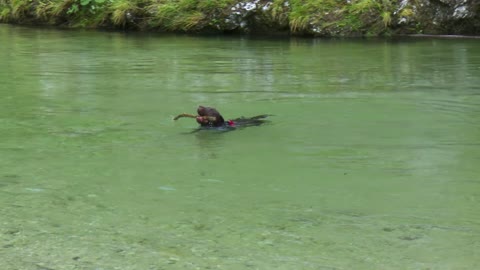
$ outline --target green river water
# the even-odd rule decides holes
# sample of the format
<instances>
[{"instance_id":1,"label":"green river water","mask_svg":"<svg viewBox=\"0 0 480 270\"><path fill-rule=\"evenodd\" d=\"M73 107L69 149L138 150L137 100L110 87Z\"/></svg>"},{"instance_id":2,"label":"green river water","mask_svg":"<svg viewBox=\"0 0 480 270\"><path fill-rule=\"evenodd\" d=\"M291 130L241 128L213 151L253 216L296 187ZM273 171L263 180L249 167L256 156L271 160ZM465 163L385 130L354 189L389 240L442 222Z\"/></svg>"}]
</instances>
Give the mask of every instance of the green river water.
<instances>
[{"instance_id":1,"label":"green river water","mask_svg":"<svg viewBox=\"0 0 480 270\"><path fill-rule=\"evenodd\" d=\"M203 37L32 29L0 25L0 269L39 270L87 269L96 270L125 269L287 269L480 269L480 40L413 39L393 40L256 39L243 37ZM198 126L193 119L171 120L178 113L194 113L198 105L214 106L227 118L272 113L269 124L226 132L205 131L190 133Z\"/></svg>"}]
</instances>

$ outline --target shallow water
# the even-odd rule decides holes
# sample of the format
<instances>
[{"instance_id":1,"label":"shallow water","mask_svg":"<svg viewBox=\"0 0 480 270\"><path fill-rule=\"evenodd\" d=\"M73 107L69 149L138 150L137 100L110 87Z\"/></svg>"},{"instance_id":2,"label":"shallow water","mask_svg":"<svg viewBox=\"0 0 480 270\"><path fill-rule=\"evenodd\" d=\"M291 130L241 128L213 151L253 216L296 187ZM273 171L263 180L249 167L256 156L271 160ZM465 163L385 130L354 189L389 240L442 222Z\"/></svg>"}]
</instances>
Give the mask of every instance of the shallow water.
<instances>
[{"instance_id":1,"label":"shallow water","mask_svg":"<svg viewBox=\"0 0 480 270\"><path fill-rule=\"evenodd\" d=\"M411 39L403 40L273 40L236 37L201 37L43 30L0 25L0 269L476 269L480 267L480 141L480 40ZM192 119L171 120L179 112L193 113L199 104L214 106L227 118L268 113L273 115L267 125L226 132L191 132L197 125Z\"/></svg>"}]
</instances>

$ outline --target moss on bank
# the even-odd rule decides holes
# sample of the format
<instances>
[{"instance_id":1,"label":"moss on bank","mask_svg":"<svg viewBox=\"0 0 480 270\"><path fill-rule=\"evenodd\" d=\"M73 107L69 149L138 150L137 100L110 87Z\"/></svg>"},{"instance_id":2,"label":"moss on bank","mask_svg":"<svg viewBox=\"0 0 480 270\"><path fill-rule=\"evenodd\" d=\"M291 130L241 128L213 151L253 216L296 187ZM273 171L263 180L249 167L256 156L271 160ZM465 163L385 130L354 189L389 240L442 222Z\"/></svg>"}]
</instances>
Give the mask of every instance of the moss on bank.
<instances>
[{"instance_id":1,"label":"moss on bank","mask_svg":"<svg viewBox=\"0 0 480 270\"><path fill-rule=\"evenodd\" d=\"M244 1L222 0L55 0L0 0L0 22L21 24L50 25L73 28L93 28L172 32L219 33L233 32L244 33L280 33L296 35L327 36L370 36L389 35L397 33L423 33L427 32L448 34L449 29L455 28L456 33L478 34L480 5L472 4L466 12L464 7L456 7L463 17L456 18L452 15L451 25L438 25L428 14L436 14L443 11L435 8L430 12L423 8L421 1L395 0L256 0ZM453 12L444 9L445 14Z\"/></svg>"}]
</instances>

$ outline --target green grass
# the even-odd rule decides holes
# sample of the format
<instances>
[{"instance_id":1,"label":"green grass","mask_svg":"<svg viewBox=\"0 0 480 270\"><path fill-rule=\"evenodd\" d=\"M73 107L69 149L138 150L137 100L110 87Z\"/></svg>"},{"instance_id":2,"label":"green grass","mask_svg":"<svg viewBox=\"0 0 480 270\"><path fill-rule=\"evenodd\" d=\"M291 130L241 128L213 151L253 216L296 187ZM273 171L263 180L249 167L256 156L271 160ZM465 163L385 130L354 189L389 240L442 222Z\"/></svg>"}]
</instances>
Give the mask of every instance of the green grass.
<instances>
[{"instance_id":1,"label":"green grass","mask_svg":"<svg viewBox=\"0 0 480 270\"><path fill-rule=\"evenodd\" d=\"M201 22L205 19L205 15L201 12L197 11L193 11L193 12L186 14L185 15L181 17L177 17L173 24L174 28L175 29L179 29L186 32L192 30L193 30L199 25L201 25Z\"/></svg>"},{"instance_id":2,"label":"green grass","mask_svg":"<svg viewBox=\"0 0 480 270\"><path fill-rule=\"evenodd\" d=\"M384 11L381 13L382 21L383 23L385 28L388 28L386 27L390 26L392 20L391 13L390 11Z\"/></svg>"},{"instance_id":3,"label":"green grass","mask_svg":"<svg viewBox=\"0 0 480 270\"><path fill-rule=\"evenodd\" d=\"M132 14L130 15L137 13L139 10L135 1L123 0L116 0L109 7L112 14L111 15L111 21L112 21L114 25L119 26L125 27L125 26L127 22L127 14Z\"/></svg>"},{"instance_id":4,"label":"green grass","mask_svg":"<svg viewBox=\"0 0 480 270\"><path fill-rule=\"evenodd\" d=\"M36 7L35 8L35 17L41 20L46 21L50 19L53 14L53 10L55 6L53 1L39 1Z\"/></svg>"},{"instance_id":5,"label":"green grass","mask_svg":"<svg viewBox=\"0 0 480 270\"><path fill-rule=\"evenodd\" d=\"M12 0L11 2L12 8L11 15L14 19L19 20L25 19L27 16L28 11L31 6L29 1L27 0Z\"/></svg>"},{"instance_id":6,"label":"green grass","mask_svg":"<svg viewBox=\"0 0 480 270\"><path fill-rule=\"evenodd\" d=\"M279 25L280 26L288 25L289 23L289 19L290 7L285 5L285 0L274 0L270 8L270 15L272 19L272 21Z\"/></svg>"},{"instance_id":7,"label":"green grass","mask_svg":"<svg viewBox=\"0 0 480 270\"><path fill-rule=\"evenodd\" d=\"M198 10L198 4L202 1L190 0L183 0L175 1L169 0L171 1L165 1L158 5L153 5L154 10L156 7L156 12L153 19L153 26L170 31L193 31L203 25L207 17L202 11Z\"/></svg>"},{"instance_id":8,"label":"green grass","mask_svg":"<svg viewBox=\"0 0 480 270\"><path fill-rule=\"evenodd\" d=\"M358 1L354 1L349 10L351 14L359 15L360 14L368 12L375 12L380 9L381 5L377 0L360 0Z\"/></svg>"},{"instance_id":9,"label":"green grass","mask_svg":"<svg viewBox=\"0 0 480 270\"><path fill-rule=\"evenodd\" d=\"M341 20L343 25L350 28L351 32L366 36L377 36L383 33L388 33L388 28L391 24L392 20L392 16L393 6L390 0L385 0L381 1L375 0L358 0L352 1L351 5L346 5L344 8L345 15Z\"/></svg>"},{"instance_id":10,"label":"green grass","mask_svg":"<svg viewBox=\"0 0 480 270\"><path fill-rule=\"evenodd\" d=\"M289 19L290 31L293 33L308 32L311 27L312 29L312 24L317 25L321 24L322 25L328 23L337 18L338 18L341 11L340 7L346 2L339 0L313 0L309 1L295 0L290 1L291 9L289 15Z\"/></svg>"},{"instance_id":11,"label":"green grass","mask_svg":"<svg viewBox=\"0 0 480 270\"><path fill-rule=\"evenodd\" d=\"M11 11L9 7L3 6L4 7L0 7L0 21L6 22L10 22L11 18Z\"/></svg>"},{"instance_id":12,"label":"green grass","mask_svg":"<svg viewBox=\"0 0 480 270\"><path fill-rule=\"evenodd\" d=\"M420 31L432 23L418 20L422 17L413 9L419 5L418 1L414 0L397 14L393 14L398 7L398 0L262 0L256 5L264 5L269 3L267 11L258 11L254 15L250 12L245 20L250 24L247 30L232 24L232 17L239 18L237 14L232 14L232 7L241 2L237 0L0 0L0 22L9 22L30 24L34 23L75 27L131 29L178 32L217 32L246 31L271 32L269 31L287 32L293 35L328 35L339 36L362 35L379 35L392 33L394 27L399 27L391 23L402 17L408 18L410 23L404 26L409 32L414 25L418 25L416 31Z\"/></svg>"},{"instance_id":13,"label":"green grass","mask_svg":"<svg viewBox=\"0 0 480 270\"><path fill-rule=\"evenodd\" d=\"M52 7L52 15L57 17L64 16L72 6L73 5L75 1L73 0L53 0L50 4Z\"/></svg>"}]
</instances>

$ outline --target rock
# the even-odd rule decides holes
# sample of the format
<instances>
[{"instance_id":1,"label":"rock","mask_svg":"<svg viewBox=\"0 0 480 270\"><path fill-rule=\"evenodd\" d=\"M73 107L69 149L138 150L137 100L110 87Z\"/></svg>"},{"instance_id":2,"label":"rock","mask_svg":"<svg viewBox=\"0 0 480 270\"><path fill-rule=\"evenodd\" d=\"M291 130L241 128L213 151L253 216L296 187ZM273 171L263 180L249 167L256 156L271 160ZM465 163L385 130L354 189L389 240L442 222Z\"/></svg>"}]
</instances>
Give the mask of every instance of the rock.
<instances>
[{"instance_id":1,"label":"rock","mask_svg":"<svg viewBox=\"0 0 480 270\"><path fill-rule=\"evenodd\" d=\"M469 34L476 35L480 34L480 1L472 0L419 0L415 1L409 0L401 0L394 14L397 18L395 27L401 32L408 33L443 34Z\"/></svg>"}]
</instances>

